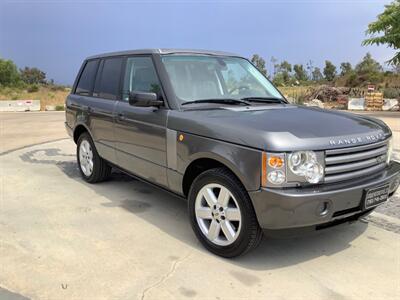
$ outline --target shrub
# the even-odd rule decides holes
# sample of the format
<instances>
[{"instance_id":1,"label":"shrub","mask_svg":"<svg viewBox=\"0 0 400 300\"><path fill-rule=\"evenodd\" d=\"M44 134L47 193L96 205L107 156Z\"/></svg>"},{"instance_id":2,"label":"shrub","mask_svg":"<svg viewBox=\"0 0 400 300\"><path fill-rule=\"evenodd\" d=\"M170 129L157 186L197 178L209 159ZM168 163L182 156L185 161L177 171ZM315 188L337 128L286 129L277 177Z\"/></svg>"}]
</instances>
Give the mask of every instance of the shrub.
<instances>
[{"instance_id":1,"label":"shrub","mask_svg":"<svg viewBox=\"0 0 400 300\"><path fill-rule=\"evenodd\" d=\"M64 105L56 105L55 110L58 111L64 111L65 110Z\"/></svg>"},{"instance_id":2,"label":"shrub","mask_svg":"<svg viewBox=\"0 0 400 300\"><path fill-rule=\"evenodd\" d=\"M19 80L20 82L20 76L18 72L18 70L15 64L10 60L4 60L0 58L0 84L4 85L5 86L10 86L16 84Z\"/></svg>"},{"instance_id":3,"label":"shrub","mask_svg":"<svg viewBox=\"0 0 400 300\"><path fill-rule=\"evenodd\" d=\"M400 89L394 88L385 88L383 91L384 98L394 99L395 98L400 98Z\"/></svg>"},{"instance_id":4,"label":"shrub","mask_svg":"<svg viewBox=\"0 0 400 300\"><path fill-rule=\"evenodd\" d=\"M50 84L49 86L51 91L65 91L66 87L62 85L54 84Z\"/></svg>"},{"instance_id":5,"label":"shrub","mask_svg":"<svg viewBox=\"0 0 400 300\"><path fill-rule=\"evenodd\" d=\"M31 84L33 85L29 85L27 89L27 90L29 93L38 92L39 90L39 86L36 84Z\"/></svg>"}]
</instances>

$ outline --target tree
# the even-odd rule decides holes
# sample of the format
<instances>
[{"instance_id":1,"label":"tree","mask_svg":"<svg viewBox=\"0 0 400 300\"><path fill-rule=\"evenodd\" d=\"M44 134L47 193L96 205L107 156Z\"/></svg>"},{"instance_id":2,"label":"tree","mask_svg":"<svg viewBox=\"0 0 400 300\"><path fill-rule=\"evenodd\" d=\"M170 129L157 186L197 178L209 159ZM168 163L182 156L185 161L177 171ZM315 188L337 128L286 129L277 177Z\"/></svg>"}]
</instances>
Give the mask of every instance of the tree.
<instances>
[{"instance_id":1,"label":"tree","mask_svg":"<svg viewBox=\"0 0 400 300\"><path fill-rule=\"evenodd\" d=\"M355 66L355 71L360 74L371 73L377 73L382 72L382 66L377 61L373 59L370 53L367 53L363 58L361 62Z\"/></svg>"},{"instance_id":2,"label":"tree","mask_svg":"<svg viewBox=\"0 0 400 300\"><path fill-rule=\"evenodd\" d=\"M257 54L254 54L251 59L251 62L256 66L259 71L265 75L267 75L267 71L265 66L266 64L265 60Z\"/></svg>"},{"instance_id":3,"label":"tree","mask_svg":"<svg viewBox=\"0 0 400 300\"><path fill-rule=\"evenodd\" d=\"M37 68L33 68L25 67L25 68L20 70L21 78L25 83L30 84L42 84L46 82L46 74L42 71Z\"/></svg>"},{"instance_id":4,"label":"tree","mask_svg":"<svg viewBox=\"0 0 400 300\"><path fill-rule=\"evenodd\" d=\"M327 81L333 81L336 75L336 66L331 62L327 60L325 62L325 66L323 70L323 72L324 76Z\"/></svg>"},{"instance_id":5,"label":"tree","mask_svg":"<svg viewBox=\"0 0 400 300\"><path fill-rule=\"evenodd\" d=\"M295 64L293 68L295 75L294 73L295 78L299 81L307 81L308 77L307 78L307 74L302 64Z\"/></svg>"},{"instance_id":6,"label":"tree","mask_svg":"<svg viewBox=\"0 0 400 300\"><path fill-rule=\"evenodd\" d=\"M377 83L381 81L382 79L382 71L383 69L381 65L377 61L373 59L370 53L367 53L359 64L356 65L355 70L356 73L358 77L358 80L361 84L362 82L373 83Z\"/></svg>"},{"instance_id":7,"label":"tree","mask_svg":"<svg viewBox=\"0 0 400 300\"><path fill-rule=\"evenodd\" d=\"M396 65L393 67L393 72L396 74L400 74L400 64Z\"/></svg>"},{"instance_id":8,"label":"tree","mask_svg":"<svg viewBox=\"0 0 400 300\"><path fill-rule=\"evenodd\" d=\"M314 69L314 65L312 64L314 64L312 60L309 60L306 65L306 68L308 72L309 78L312 78L312 73Z\"/></svg>"},{"instance_id":9,"label":"tree","mask_svg":"<svg viewBox=\"0 0 400 300\"><path fill-rule=\"evenodd\" d=\"M275 77L274 75L273 81L274 85L279 86L284 86L285 84L284 77L283 79L283 74L281 73L277 73Z\"/></svg>"},{"instance_id":10,"label":"tree","mask_svg":"<svg viewBox=\"0 0 400 300\"><path fill-rule=\"evenodd\" d=\"M312 80L315 81L321 81L323 78L323 76L321 72L320 68L316 67L312 72Z\"/></svg>"},{"instance_id":11,"label":"tree","mask_svg":"<svg viewBox=\"0 0 400 300\"><path fill-rule=\"evenodd\" d=\"M282 79L284 83L289 83L291 75L290 73L292 72L292 68L291 64L286 61L283 61L279 66L278 68L279 72L277 72L282 74Z\"/></svg>"},{"instance_id":12,"label":"tree","mask_svg":"<svg viewBox=\"0 0 400 300\"><path fill-rule=\"evenodd\" d=\"M271 58L271 63L273 67L273 77L275 77L277 72L277 68L280 66L277 64L278 60L273 56Z\"/></svg>"},{"instance_id":13,"label":"tree","mask_svg":"<svg viewBox=\"0 0 400 300\"><path fill-rule=\"evenodd\" d=\"M7 86L16 84L20 79L17 67L16 66L11 60L6 60L0 59L0 85Z\"/></svg>"},{"instance_id":14,"label":"tree","mask_svg":"<svg viewBox=\"0 0 400 300\"><path fill-rule=\"evenodd\" d=\"M385 44L389 47L395 50L399 50L400 49L400 0L396 0L389 5L385 5L385 11L379 15L378 14L378 19L374 22L370 23L366 32L367 35L371 36L371 37L363 41L363 45L378 45ZM400 65L400 50L398 51L393 58L391 58L388 62L394 65ZM380 36L377 34L381 34Z\"/></svg>"},{"instance_id":15,"label":"tree","mask_svg":"<svg viewBox=\"0 0 400 300\"><path fill-rule=\"evenodd\" d=\"M351 63L347 62L342 62L340 66L341 71L340 75L343 76L350 73L352 71L352 67Z\"/></svg>"}]
</instances>

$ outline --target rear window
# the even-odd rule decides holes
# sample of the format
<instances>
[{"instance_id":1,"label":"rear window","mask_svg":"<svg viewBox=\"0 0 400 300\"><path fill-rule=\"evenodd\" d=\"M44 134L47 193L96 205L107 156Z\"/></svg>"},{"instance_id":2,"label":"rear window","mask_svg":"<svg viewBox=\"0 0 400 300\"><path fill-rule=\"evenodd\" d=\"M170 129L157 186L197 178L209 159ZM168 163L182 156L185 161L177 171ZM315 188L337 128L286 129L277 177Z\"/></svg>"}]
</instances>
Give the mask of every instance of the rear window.
<instances>
[{"instance_id":1,"label":"rear window","mask_svg":"<svg viewBox=\"0 0 400 300\"><path fill-rule=\"evenodd\" d=\"M102 65L101 72L96 80L96 84L94 90L94 95L103 98L112 99L114 100L118 98L119 92L119 87L123 58L108 58L110 59L105 59Z\"/></svg>"},{"instance_id":2,"label":"rear window","mask_svg":"<svg viewBox=\"0 0 400 300\"><path fill-rule=\"evenodd\" d=\"M98 66L99 60L93 60L87 62L82 72L78 83L76 89L76 94L85 95L91 95L96 74Z\"/></svg>"}]
</instances>

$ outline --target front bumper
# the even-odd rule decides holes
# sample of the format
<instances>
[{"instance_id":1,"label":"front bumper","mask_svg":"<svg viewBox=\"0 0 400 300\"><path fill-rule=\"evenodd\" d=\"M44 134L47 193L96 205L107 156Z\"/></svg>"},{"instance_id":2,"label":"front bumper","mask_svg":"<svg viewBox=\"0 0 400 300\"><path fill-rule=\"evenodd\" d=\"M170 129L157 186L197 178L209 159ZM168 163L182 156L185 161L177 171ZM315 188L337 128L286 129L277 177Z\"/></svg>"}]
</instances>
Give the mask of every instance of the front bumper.
<instances>
[{"instance_id":1,"label":"front bumper","mask_svg":"<svg viewBox=\"0 0 400 300\"><path fill-rule=\"evenodd\" d=\"M390 195L393 195L398 186L396 183L400 178L400 163L396 162L391 162L389 166L383 171L373 176L355 181L332 184L320 185L315 187L279 189L263 188L257 191L249 193L260 225L264 229L284 229L313 226L324 224L334 224L341 220L352 219L351 216L362 216L371 210L363 210L362 205L362 201L365 189L371 188L390 183L391 187ZM327 209L324 214L320 214L325 206Z\"/></svg>"}]
</instances>

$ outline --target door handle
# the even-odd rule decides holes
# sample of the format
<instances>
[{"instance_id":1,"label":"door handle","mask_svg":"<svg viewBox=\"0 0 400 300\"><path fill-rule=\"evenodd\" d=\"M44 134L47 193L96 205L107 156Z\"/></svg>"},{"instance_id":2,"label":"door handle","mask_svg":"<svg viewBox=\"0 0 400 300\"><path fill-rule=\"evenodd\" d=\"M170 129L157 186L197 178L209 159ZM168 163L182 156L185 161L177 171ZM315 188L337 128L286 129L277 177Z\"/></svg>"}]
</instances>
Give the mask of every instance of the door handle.
<instances>
[{"instance_id":1,"label":"door handle","mask_svg":"<svg viewBox=\"0 0 400 300\"><path fill-rule=\"evenodd\" d=\"M83 105L81 108L82 110L86 112L90 112L90 110L91 110L89 106Z\"/></svg>"},{"instance_id":2,"label":"door handle","mask_svg":"<svg viewBox=\"0 0 400 300\"><path fill-rule=\"evenodd\" d=\"M126 120L126 118L124 114L122 113L118 113L117 116L118 119L121 120Z\"/></svg>"}]
</instances>

